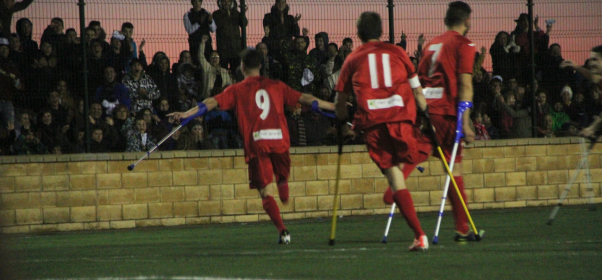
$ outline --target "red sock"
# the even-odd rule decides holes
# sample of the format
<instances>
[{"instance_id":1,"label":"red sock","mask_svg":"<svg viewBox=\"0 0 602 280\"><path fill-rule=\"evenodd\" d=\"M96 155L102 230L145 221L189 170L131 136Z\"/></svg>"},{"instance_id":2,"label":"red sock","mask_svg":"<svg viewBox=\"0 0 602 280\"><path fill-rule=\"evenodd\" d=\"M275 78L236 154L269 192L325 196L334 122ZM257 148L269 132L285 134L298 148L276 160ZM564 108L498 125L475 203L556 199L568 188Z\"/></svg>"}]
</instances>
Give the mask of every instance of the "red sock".
<instances>
[{"instance_id":1,"label":"red sock","mask_svg":"<svg viewBox=\"0 0 602 280\"><path fill-rule=\"evenodd\" d=\"M468 223L468 218L460 200L454 186L450 181L450 185L448 191L448 196L451 202L452 206L456 230L457 231L463 234L467 234L469 230ZM454 176L457 185L462 195L462 197L465 203L468 203L466 199L466 195L464 190L464 186L463 177L459 176Z\"/></svg>"},{"instance_id":2,"label":"red sock","mask_svg":"<svg viewBox=\"0 0 602 280\"><path fill-rule=\"evenodd\" d=\"M263 207L266 212L278 230L279 233L286 229L284 225L281 217L279 208L276 202L273 197L268 195L265 199L262 199Z\"/></svg>"},{"instance_id":3,"label":"red sock","mask_svg":"<svg viewBox=\"0 0 602 280\"><path fill-rule=\"evenodd\" d=\"M407 189L403 189L399 190L393 194L393 198L397 206L402 214L406 220L409 226L413 230L416 239L425 234L422 230L414 208L413 201L410 193Z\"/></svg>"},{"instance_id":4,"label":"red sock","mask_svg":"<svg viewBox=\"0 0 602 280\"><path fill-rule=\"evenodd\" d=\"M386 205L390 205L394 203L393 196L393 192L391 188L390 189L390 185L385 192L383 198L383 200ZM405 163L402 169L402 174L403 172L404 179L407 179L413 171L416 166L415 164L411 164Z\"/></svg>"},{"instance_id":5,"label":"red sock","mask_svg":"<svg viewBox=\"0 0 602 280\"><path fill-rule=\"evenodd\" d=\"M289 195L289 190L288 181L282 181L284 182L279 182L277 185L277 187L280 199L283 203L288 203Z\"/></svg>"}]
</instances>

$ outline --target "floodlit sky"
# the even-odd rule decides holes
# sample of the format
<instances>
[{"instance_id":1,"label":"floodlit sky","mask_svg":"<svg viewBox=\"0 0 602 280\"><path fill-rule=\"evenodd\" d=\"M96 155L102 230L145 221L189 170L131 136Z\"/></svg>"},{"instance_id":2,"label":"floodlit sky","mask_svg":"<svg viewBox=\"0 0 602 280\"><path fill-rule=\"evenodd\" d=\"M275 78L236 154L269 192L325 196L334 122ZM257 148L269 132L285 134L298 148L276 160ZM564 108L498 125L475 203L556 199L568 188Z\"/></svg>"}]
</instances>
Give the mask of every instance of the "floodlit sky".
<instances>
[{"instance_id":1,"label":"floodlit sky","mask_svg":"<svg viewBox=\"0 0 602 280\"><path fill-rule=\"evenodd\" d=\"M139 43L143 38L147 41L145 52L149 61L156 51L165 51L173 62L177 61L180 51L188 48L187 37L182 21L183 14L191 7L189 0L87 0L85 7L86 14L85 19L86 26L90 20L99 20L108 35L114 30L120 29L122 22L128 21L134 24L134 38ZM602 44L602 0L553 0L541 1L535 0L534 13L541 17L541 27L545 28L544 19L556 19L550 42L561 44L563 57L580 61L585 60L589 55L589 50L594 46ZM311 41L310 49L314 47L313 34L322 31L329 33L330 41L340 44L344 37L352 37L356 48L360 43L355 34L355 20L362 11L376 11L383 17L385 34L382 39L389 40L387 0L329 0L288 0L291 14L301 14L300 26L309 28ZM416 48L416 41L419 34L424 33L427 40L445 31L443 19L448 1L434 0L394 0L394 17L395 42L398 42L402 30L408 35L408 51L411 55ZM521 12L527 13L527 0L479 0L466 2L473 8L472 21L472 29L467 36L479 47L484 46L489 50L496 33L502 30L510 32L516 27L514 21ZM16 19L27 16L34 24L34 40L39 41L42 33L53 17L62 17L66 28L74 27L79 33L79 13L78 0L37 0L27 10L14 14L12 27L14 31ZM274 0L247 0L249 25L247 30L249 46L254 46L263 36L262 19L273 4ZM216 1L205 0L203 4L204 8L211 12L217 10ZM491 60L488 55L484 65L489 71Z\"/></svg>"}]
</instances>

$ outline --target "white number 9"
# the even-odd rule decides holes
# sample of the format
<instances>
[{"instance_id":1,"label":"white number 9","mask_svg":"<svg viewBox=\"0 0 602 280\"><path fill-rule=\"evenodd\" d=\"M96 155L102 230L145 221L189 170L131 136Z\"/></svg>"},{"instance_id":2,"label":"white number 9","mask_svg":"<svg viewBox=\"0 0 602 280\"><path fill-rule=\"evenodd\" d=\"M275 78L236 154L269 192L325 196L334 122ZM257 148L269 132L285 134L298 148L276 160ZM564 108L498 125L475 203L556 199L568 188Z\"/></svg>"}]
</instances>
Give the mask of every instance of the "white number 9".
<instances>
[{"instance_id":1,"label":"white number 9","mask_svg":"<svg viewBox=\"0 0 602 280\"><path fill-rule=\"evenodd\" d=\"M260 89L259 92L258 90L255 97L258 108L262 110L260 117L263 121L264 120L266 119L269 113L270 107L270 102L268 93L264 89Z\"/></svg>"}]
</instances>

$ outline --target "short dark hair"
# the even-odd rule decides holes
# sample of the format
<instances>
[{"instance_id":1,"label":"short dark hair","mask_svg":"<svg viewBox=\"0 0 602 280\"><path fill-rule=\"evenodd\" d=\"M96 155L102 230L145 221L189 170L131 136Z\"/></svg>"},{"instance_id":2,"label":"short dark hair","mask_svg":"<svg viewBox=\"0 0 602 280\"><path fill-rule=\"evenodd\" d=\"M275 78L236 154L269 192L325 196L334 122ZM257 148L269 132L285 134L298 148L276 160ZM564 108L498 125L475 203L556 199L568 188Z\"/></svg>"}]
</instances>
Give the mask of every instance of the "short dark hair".
<instances>
[{"instance_id":1,"label":"short dark hair","mask_svg":"<svg viewBox=\"0 0 602 280\"><path fill-rule=\"evenodd\" d=\"M342 44L344 44L348 42L351 43L353 43L353 40L351 38L347 37L343 39Z\"/></svg>"},{"instance_id":2,"label":"short dark hair","mask_svg":"<svg viewBox=\"0 0 602 280\"><path fill-rule=\"evenodd\" d=\"M555 44L551 44L549 48L550 49L555 46L559 46L557 47L561 49L561 46L557 43L553 43Z\"/></svg>"},{"instance_id":3,"label":"short dark hair","mask_svg":"<svg viewBox=\"0 0 602 280\"><path fill-rule=\"evenodd\" d=\"M460 1L456 1L449 4L444 21L446 26L455 26L460 24L469 17L472 11L470 7L467 3Z\"/></svg>"},{"instance_id":4,"label":"short dark hair","mask_svg":"<svg viewBox=\"0 0 602 280\"><path fill-rule=\"evenodd\" d=\"M73 28L69 28L65 31L65 35L66 34L70 32L73 32L77 34L76 30Z\"/></svg>"},{"instance_id":5,"label":"short dark hair","mask_svg":"<svg viewBox=\"0 0 602 280\"><path fill-rule=\"evenodd\" d=\"M101 26L101 25L100 21L90 21L89 25L88 26L88 27Z\"/></svg>"},{"instance_id":6,"label":"short dark hair","mask_svg":"<svg viewBox=\"0 0 602 280\"><path fill-rule=\"evenodd\" d=\"M379 14L375 12L365 12L361 14L356 23L356 25L358 32L357 34L362 42L366 42L372 39L379 39L382 35L382 22L381 18Z\"/></svg>"},{"instance_id":7,"label":"short dark hair","mask_svg":"<svg viewBox=\"0 0 602 280\"><path fill-rule=\"evenodd\" d=\"M138 64L143 65L141 60L138 58L132 58L129 64L131 68L134 64Z\"/></svg>"},{"instance_id":8,"label":"short dark hair","mask_svg":"<svg viewBox=\"0 0 602 280\"><path fill-rule=\"evenodd\" d=\"M248 49L242 52L242 62L246 69L255 69L260 68L261 65L263 60L263 55L258 51L254 49Z\"/></svg>"},{"instance_id":9,"label":"short dark hair","mask_svg":"<svg viewBox=\"0 0 602 280\"><path fill-rule=\"evenodd\" d=\"M54 17L56 18L52 18L51 22L57 21L61 23L62 24L64 24L63 19L59 17Z\"/></svg>"},{"instance_id":10,"label":"short dark hair","mask_svg":"<svg viewBox=\"0 0 602 280\"><path fill-rule=\"evenodd\" d=\"M598 45L600 46L597 46L593 48L592 48L591 52L597 53L602 56L602 45Z\"/></svg>"},{"instance_id":11,"label":"short dark hair","mask_svg":"<svg viewBox=\"0 0 602 280\"><path fill-rule=\"evenodd\" d=\"M130 22L124 22L121 27L121 31L122 30L125 28L129 28L134 29L134 27L132 23Z\"/></svg>"},{"instance_id":12,"label":"short dark hair","mask_svg":"<svg viewBox=\"0 0 602 280\"><path fill-rule=\"evenodd\" d=\"M338 45L336 43L332 42L333 43L329 43L327 47L332 46L330 45L334 46L338 51Z\"/></svg>"}]
</instances>

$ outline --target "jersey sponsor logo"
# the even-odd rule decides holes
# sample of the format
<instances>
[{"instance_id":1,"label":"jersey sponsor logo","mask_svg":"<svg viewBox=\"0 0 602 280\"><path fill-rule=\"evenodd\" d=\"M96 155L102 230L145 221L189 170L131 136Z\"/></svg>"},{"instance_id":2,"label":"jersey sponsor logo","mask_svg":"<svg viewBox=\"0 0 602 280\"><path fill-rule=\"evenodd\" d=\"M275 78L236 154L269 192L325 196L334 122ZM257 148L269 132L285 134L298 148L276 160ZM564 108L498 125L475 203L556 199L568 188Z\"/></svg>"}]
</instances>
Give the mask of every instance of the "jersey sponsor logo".
<instances>
[{"instance_id":1,"label":"jersey sponsor logo","mask_svg":"<svg viewBox=\"0 0 602 280\"><path fill-rule=\"evenodd\" d=\"M265 140L278 140L283 139L282 133L282 129L264 129L266 130L261 130L253 132L253 137L254 141Z\"/></svg>"},{"instance_id":2,"label":"jersey sponsor logo","mask_svg":"<svg viewBox=\"0 0 602 280\"><path fill-rule=\"evenodd\" d=\"M428 87L423 89L423 93L426 99L441 99L443 96L443 88L428 88Z\"/></svg>"},{"instance_id":3,"label":"jersey sponsor logo","mask_svg":"<svg viewBox=\"0 0 602 280\"><path fill-rule=\"evenodd\" d=\"M368 107L370 110L385 109L395 107L403 107L404 105L402 98L400 95L394 95L390 97L385 99L373 99L367 100Z\"/></svg>"}]
</instances>

